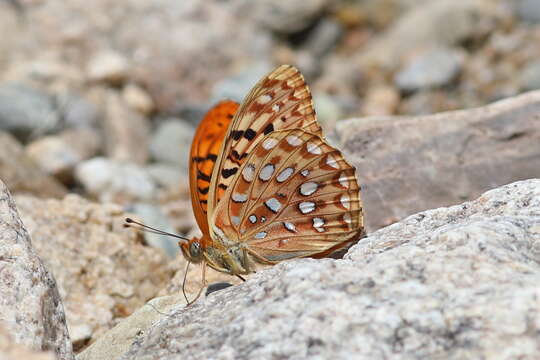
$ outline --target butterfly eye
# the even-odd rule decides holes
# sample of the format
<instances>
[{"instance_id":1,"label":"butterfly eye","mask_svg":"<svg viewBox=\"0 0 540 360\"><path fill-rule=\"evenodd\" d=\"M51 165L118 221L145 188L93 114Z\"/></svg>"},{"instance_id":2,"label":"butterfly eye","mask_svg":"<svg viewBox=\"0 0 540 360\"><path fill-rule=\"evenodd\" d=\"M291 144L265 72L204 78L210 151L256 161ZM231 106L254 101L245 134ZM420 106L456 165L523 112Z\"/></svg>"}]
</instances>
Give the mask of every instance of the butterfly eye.
<instances>
[{"instance_id":1,"label":"butterfly eye","mask_svg":"<svg viewBox=\"0 0 540 360\"><path fill-rule=\"evenodd\" d=\"M192 242L190 245L189 249L190 255L193 259L196 259L200 257L201 255L201 247L199 243L197 242Z\"/></svg>"}]
</instances>

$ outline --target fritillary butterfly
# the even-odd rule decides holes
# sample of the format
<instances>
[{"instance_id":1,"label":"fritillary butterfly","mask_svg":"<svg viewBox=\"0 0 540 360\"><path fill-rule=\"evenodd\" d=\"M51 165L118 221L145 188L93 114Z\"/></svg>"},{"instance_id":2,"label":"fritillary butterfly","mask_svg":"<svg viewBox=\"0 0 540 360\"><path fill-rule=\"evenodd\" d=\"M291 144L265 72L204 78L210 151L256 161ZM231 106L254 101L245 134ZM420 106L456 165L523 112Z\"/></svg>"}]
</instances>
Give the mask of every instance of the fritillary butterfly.
<instances>
[{"instance_id":1,"label":"fritillary butterfly","mask_svg":"<svg viewBox=\"0 0 540 360\"><path fill-rule=\"evenodd\" d=\"M270 264L297 257L322 257L349 246L363 234L362 210L359 189L354 168L347 163L340 151L329 145L322 136L321 128L316 119L310 92L300 72L294 66L282 65L264 77L248 94L241 106L231 101L222 102L209 111L198 127L192 144L190 158L190 182L193 211L203 236L179 243L184 255L190 262L203 264L203 284L205 264L218 271L238 276L254 271L255 263Z\"/></svg>"}]
</instances>

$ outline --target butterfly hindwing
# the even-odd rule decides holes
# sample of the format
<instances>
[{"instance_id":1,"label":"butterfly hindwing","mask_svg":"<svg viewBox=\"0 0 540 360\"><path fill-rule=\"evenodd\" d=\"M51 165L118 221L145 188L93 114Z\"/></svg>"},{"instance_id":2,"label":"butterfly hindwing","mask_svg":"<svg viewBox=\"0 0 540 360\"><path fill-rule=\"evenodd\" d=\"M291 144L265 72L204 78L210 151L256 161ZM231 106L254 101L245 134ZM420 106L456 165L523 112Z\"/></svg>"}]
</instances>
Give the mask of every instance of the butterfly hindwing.
<instances>
[{"instance_id":1,"label":"butterfly hindwing","mask_svg":"<svg viewBox=\"0 0 540 360\"><path fill-rule=\"evenodd\" d=\"M224 234L226 238L245 242L248 250L255 256L266 262L275 262L296 257L311 256L340 245L357 236L362 228L362 210L354 168L347 163L339 151L326 143L320 136L301 129L290 129L273 132L264 137L252 150L233 178L224 196L227 201L220 202L216 208L211 220Z\"/></svg>"},{"instance_id":2,"label":"butterfly hindwing","mask_svg":"<svg viewBox=\"0 0 540 360\"><path fill-rule=\"evenodd\" d=\"M219 156L222 143L226 133L239 106L236 102L227 100L219 103L210 109L197 128L191 148L190 157L190 188L193 211L200 229L204 233L208 234L207 205L211 179L215 163Z\"/></svg>"}]
</instances>

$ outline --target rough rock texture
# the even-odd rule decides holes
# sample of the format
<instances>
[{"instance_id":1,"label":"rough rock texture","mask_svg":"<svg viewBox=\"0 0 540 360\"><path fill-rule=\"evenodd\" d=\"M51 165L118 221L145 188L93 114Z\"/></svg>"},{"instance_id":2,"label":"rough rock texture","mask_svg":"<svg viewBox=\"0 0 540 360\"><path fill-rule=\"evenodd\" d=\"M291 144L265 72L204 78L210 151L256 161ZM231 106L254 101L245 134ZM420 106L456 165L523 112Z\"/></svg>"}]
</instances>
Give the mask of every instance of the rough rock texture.
<instances>
[{"instance_id":1,"label":"rough rock texture","mask_svg":"<svg viewBox=\"0 0 540 360\"><path fill-rule=\"evenodd\" d=\"M124 229L122 225L125 215L120 207L112 204L104 205L89 202L75 195L70 195L61 200L42 200L27 196L18 196L16 200L23 220L31 234L36 251L56 277L60 294L64 302L69 330L74 344L77 350L116 324L120 318L126 317L159 292L170 280L173 275L173 269L169 268L165 255L161 251L141 244L141 237L131 229Z\"/></svg>"},{"instance_id":2,"label":"rough rock texture","mask_svg":"<svg viewBox=\"0 0 540 360\"><path fill-rule=\"evenodd\" d=\"M26 345L35 350L51 350L61 359L74 359L63 307L54 277L45 267L32 246L29 234L20 219L14 202L6 186L0 180L0 326L6 329L16 343Z\"/></svg>"},{"instance_id":3,"label":"rough rock texture","mask_svg":"<svg viewBox=\"0 0 540 360\"><path fill-rule=\"evenodd\" d=\"M56 359L53 352L49 351L44 352L32 350L27 347L23 345L14 343L13 339L8 330L0 325L0 359L5 360L16 360L20 359L29 360L54 360Z\"/></svg>"},{"instance_id":4,"label":"rough rock texture","mask_svg":"<svg viewBox=\"0 0 540 360\"><path fill-rule=\"evenodd\" d=\"M451 207L432 210L417 214L372 234L353 247L343 260L317 260L307 259L285 262L260 273L246 283L220 291L187 308L182 305L170 308L163 317L139 337L120 359L275 359L279 358L396 359L436 358L449 359L510 358L535 359L540 345L540 293L538 287L540 279L540 179L514 183L488 192L475 201Z\"/></svg>"},{"instance_id":5,"label":"rough rock texture","mask_svg":"<svg viewBox=\"0 0 540 360\"><path fill-rule=\"evenodd\" d=\"M36 194L37 196L48 197L58 197L63 196L66 192L65 188L53 178L44 173L35 162L26 155L22 146L12 135L4 132L0 132L0 175L1 179L7 185L11 192L15 193L20 192Z\"/></svg>"},{"instance_id":6,"label":"rough rock texture","mask_svg":"<svg viewBox=\"0 0 540 360\"><path fill-rule=\"evenodd\" d=\"M338 124L337 130L340 146L356 169L362 188L362 195L368 232L389 224L416 212L431 208L449 205L472 199L488 189L514 181L540 176L540 90L479 108L417 117L351 119Z\"/></svg>"}]
</instances>

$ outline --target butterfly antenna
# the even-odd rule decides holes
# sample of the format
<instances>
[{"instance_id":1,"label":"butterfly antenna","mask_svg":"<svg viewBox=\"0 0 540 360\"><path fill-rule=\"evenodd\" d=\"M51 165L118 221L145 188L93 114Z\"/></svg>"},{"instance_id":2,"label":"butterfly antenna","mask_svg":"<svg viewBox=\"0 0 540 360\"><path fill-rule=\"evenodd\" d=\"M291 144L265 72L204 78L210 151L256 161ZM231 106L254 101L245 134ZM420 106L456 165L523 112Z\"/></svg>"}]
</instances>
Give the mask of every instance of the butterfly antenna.
<instances>
[{"instance_id":1,"label":"butterfly antenna","mask_svg":"<svg viewBox=\"0 0 540 360\"><path fill-rule=\"evenodd\" d=\"M189 241L189 239L185 237L175 234L160 230L143 224L130 218L126 218L125 220L124 227L129 227L134 228L141 231L152 233L160 235L170 236L176 238L186 241Z\"/></svg>"}]
</instances>

